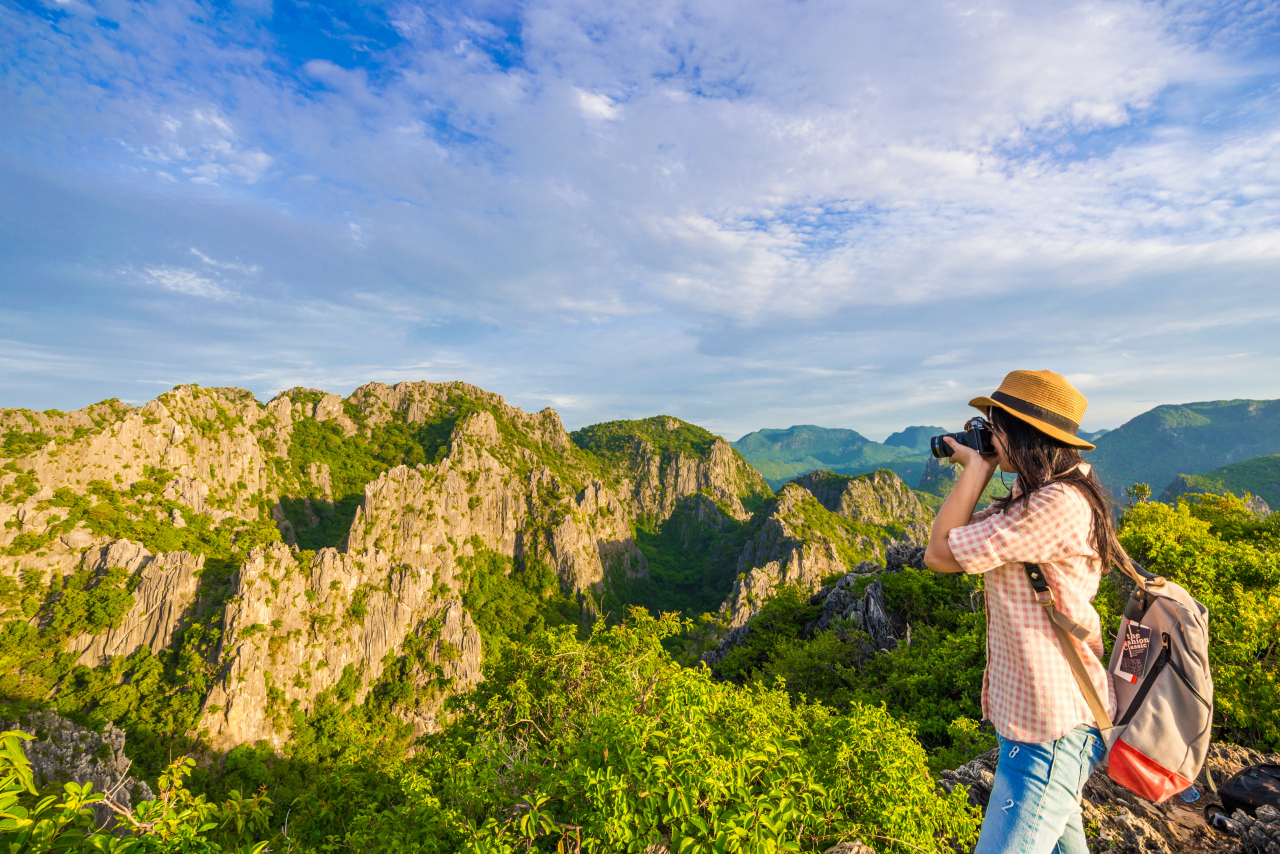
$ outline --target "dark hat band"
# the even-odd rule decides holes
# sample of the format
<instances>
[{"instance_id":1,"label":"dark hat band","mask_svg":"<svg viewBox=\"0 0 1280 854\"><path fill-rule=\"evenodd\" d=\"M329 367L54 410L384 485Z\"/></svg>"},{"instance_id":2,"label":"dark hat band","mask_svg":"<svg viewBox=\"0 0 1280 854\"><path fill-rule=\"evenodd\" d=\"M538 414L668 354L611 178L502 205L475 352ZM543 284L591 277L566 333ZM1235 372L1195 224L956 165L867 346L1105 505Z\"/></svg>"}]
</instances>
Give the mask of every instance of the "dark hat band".
<instances>
[{"instance_id":1,"label":"dark hat band","mask_svg":"<svg viewBox=\"0 0 1280 854\"><path fill-rule=\"evenodd\" d=\"M1015 412L1034 418L1068 433L1074 437L1077 433L1080 425L1068 418L1050 410L1000 391L991 394L992 399L999 402Z\"/></svg>"}]
</instances>

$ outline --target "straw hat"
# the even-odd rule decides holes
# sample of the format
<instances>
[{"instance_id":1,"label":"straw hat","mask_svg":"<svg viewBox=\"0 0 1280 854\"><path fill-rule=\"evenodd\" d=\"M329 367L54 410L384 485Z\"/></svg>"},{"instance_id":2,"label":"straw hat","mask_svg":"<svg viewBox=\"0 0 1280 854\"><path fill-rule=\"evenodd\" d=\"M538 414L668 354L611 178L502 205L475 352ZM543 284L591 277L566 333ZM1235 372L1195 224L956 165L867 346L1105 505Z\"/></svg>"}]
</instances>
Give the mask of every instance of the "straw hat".
<instances>
[{"instance_id":1,"label":"straw hat","mask_svg":"<svg viewBox=\"0 0 1280 854\"><path fill-rule=\"evenodd\" d=\"M1047 370L1037 371L1015 370L1006 375L998 390L988 397L979 397L970 401L969 405L985 411L988 407L997 407L1052 437L1081 450L1093 450L1096 446L1076 437L1087 403L1087 399L1061 375Z\"/></svg>"}]
</instances>

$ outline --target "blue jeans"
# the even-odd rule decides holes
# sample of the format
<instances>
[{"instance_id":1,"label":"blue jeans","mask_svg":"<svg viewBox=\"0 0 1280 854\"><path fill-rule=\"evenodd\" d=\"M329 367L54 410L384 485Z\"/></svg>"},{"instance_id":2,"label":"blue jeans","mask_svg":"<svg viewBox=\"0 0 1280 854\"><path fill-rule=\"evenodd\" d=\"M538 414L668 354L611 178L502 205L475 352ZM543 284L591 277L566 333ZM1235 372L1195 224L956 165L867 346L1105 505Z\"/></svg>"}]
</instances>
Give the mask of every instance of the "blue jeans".
<instances>
[{"instance_id":1,"label":"blue jeans","mask_svg":"<svg viewBox=\"0 0 1280 854\"><path fill-rule=\"evenodd\" d=\"M1083 827L1080 800L1084 784L1106 755L1106 744L1098 730L1092 727L1078 726L1057 740L1043 743L1021 743L999 737L1000 755L993 787L975 854L1089 854Z\"/></svg>"}]
</instances>

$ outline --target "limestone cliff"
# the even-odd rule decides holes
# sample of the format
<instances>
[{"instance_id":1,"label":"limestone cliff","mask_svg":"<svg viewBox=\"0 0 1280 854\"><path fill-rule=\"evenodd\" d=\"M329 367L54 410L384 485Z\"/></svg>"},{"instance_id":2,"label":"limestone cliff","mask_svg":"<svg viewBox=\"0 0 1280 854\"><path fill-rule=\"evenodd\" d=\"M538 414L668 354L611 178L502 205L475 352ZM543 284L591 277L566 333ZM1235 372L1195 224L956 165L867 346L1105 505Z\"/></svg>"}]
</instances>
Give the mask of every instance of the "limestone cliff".
<instances>
[{"instance_id":1,"label":"limestone cliff","mask_svg":"<svg viewBox=\"0 0 1280 854\"><path fill-rule=\"evenodd\" d=\"M124 577L131 600L105 624L64 613L58 624L89 626L59 641L88 667L102 667L145 648L168 656L190 625L200 641L182 654L202 656L212 683L191 731L205 731L217 750L260 740L283 745L294 710L306 711L347 673L358 685L357 700L378 684L391 666L416 689L396 710L422 732L434 727L443 697L478 680L483 652L475 622L464 606L470 562L484 551L508 560L513 572L548 566L588 619L609 579L645 579L649 567L635 540L636 524L661 525L690 495L740 525L770 492L761 479L722 439L668 417L609 424L607 444L571 438L553 410L526 413L487 391L462 383L364 384L346 399L315 389L293 388L262 405L247 391L180 386L139 408L108 401L73 413L0 410L4 433L0 475L0 602L6 615L52 633L62 579L75 575L91 600L99 577ZM35 697L58 693L59 681L42 676L30 684Z\"/></svg>"},{"instance_id":2,"label":"limestone cliff","mask_svg":"<svg viewBox=\"0 0 1280 854\"><path fill-rule=\"evenodd\" d=\"M356 698L361 699L382 674L389 652L394 657L411 634L429 638L426 658L443 669L424 680L419 689L432 691L437 700L449 691L462 689L479 680L481 657L479 634L457 598L436 588L437 577L431 570L389 562L383 554L365 555L362 561L328 548L302 564L288 548L279 544L255 550L240 571L235 597L225 612L221 657L226 673L209 694L200 728L208 729L214 749L227 749L241 743L264 740L279 748L288 737L287 713L295 706L307 711L320 693L334 687L348 667L361 679ZM434 718L437 704L416 714L413 721L425 729Z\"/></svg>"},{"instance_id":3,"label":"limestone cliff","mask_svg":"<svg viewBox=\"0 0 1280 854\"><path fill-rule=\"evenodd\" d=\"M850 477L825 471L814 471L794 481L810 492L828 510L852 521L900 529L902 539L920 542L927 540L933 515L897 475L887 470L881 470L868 474Z\"/></svg>"},{"instance_id":4,"label":"limestone cliff","mask_svg":"<svg viewBox=\"0 0 1280 854\"><path fill-rule=\"evenodd\" d=\"M899 541L922 542L928 535L929 513L895 474L885 471L850 478L826 472L814 472L785 485L769 509L754 539L747 543L739 558L739 575L721 609L729 629L744 625L779 587L793 584L812 591L861 565L882 566L888 549Z\"/></svg>"},{"instance_id":5,"label":"limestone cliff","mask_svg":"<svg viewBox=\"0 0 1280 854\"><path fill-rule=\"evenodd\" d=\"M156 654L169 647L183 616L195 597L198 577L206 558L181 552L151 556L143 547L120 539L100 549L86 551L83 561L84 568L96 574L109 567L120 567L137 580L134 604L121 623L98 635L82 634L73 639L69 648L82 652L76 663L94 667L107 663L113 656L128 656L145 646Z\"/></svg>"}]
</instances>

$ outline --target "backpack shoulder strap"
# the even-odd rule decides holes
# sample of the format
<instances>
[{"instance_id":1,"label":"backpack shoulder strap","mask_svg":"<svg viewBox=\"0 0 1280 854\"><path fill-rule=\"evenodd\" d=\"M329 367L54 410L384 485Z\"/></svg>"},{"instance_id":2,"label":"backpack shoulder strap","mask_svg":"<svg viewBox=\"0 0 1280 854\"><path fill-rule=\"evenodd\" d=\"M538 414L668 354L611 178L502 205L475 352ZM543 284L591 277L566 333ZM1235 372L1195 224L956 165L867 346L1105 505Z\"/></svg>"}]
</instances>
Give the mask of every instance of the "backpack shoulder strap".
<instances>
[{"instance_id":1,"label":"backpack shoulder strap","mask_svg":"<svg viewBox=\"0 0 1280 854\"><path fill-rule=\"evenodd\" d=\"M1043 571L1038 564L1024 562L1024 569L1036 595L1037 603L1044 608L1079 687L1101 730L1110 730L1113 725L1105 703L1099 695L1090 677L1078 650L1071 640L1072 636L1084 641L1090 636L1088 630L1057 609L1055 597L1045 578Z\"/></svg>"}]
</instances>

